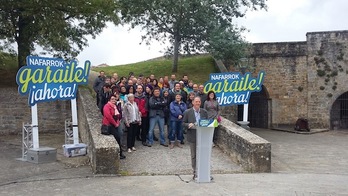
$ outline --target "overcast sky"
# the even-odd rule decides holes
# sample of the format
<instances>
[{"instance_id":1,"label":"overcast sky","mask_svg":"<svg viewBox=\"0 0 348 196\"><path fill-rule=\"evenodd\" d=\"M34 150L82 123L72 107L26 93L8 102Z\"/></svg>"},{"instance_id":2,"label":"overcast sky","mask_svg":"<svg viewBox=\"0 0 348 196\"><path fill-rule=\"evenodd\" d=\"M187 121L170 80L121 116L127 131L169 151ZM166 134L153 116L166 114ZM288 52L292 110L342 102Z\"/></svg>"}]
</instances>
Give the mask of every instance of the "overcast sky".
<instances>
[{"instance_id":1,"label":"overcast sky","mask_svg":"<svg viewBox=\"0 0 348 196\"><path fill-rule=\"evenodd\" d=\"M255 43L266 42L306 41L306 32L342 30L348 30L348 10L348 0L267 0L268 11L264 11L248 12L244 19L238 20L238 24L246 27L250 31L244 35L247 41ZM160 52L166 47L155 41L149 47L142 43L140 46L142 32L138 29L128 30L128 27L110 25L95 39L90 39L89 43L89 47L85 48L78 57L79 61L91 60L92 65L98 65L104 63L111 65L117 65L129 63L133 63L152 58L158 57L164 54Z\"/></svg>"}]
</instances>

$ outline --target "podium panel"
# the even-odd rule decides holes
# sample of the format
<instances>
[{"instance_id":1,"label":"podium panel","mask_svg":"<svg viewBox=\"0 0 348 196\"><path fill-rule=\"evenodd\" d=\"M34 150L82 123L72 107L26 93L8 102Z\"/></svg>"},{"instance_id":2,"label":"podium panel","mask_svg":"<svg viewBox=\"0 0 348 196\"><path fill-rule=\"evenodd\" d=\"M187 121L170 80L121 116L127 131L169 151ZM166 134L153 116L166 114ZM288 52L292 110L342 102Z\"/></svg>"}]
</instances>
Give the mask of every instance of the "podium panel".
<instances>
[{"instance_id":1,"label":"podium panel","mask_svg":"<svg viewBox=\"0 0 348 196\"><path fill-rule=\"evenodd\" d=\"M211 162L212 142L213 138L214 128L218 125L216 120L200 120L199 125L200 126L197 126L196 142L197 146L196 151L196 157L197 177L196 182L210 182L211 180L211 170L210 172Z\"/></svg>"}]
</instances>

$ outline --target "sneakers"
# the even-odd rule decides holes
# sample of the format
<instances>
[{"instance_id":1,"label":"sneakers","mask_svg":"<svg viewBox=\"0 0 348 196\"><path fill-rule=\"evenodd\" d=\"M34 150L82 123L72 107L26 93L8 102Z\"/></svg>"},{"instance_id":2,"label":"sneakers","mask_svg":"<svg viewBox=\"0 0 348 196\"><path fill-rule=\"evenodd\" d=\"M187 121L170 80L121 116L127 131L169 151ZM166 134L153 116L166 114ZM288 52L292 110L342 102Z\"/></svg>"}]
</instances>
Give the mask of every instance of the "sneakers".
<instances>
[{"instance_id":1,"label":"sneakers","mask_svg":"<svg viewBox=\"0 0 348 196\"><path fill-rule=\"evenodd\" d=\"M180 148L184 148L183 147L180 142L177 142L177 146Z\"/></svg>"},{"instance_id":2,"label":"sneakers","mask_svg":"<svg viewBox=\"0 0 348 196\"><path fill-rule=\"evenodd\" d=\"M131 153L132 151L136 151L136 148L134 147L130 148L128 148L128 153Z\"/></svg>"}]
</instances>

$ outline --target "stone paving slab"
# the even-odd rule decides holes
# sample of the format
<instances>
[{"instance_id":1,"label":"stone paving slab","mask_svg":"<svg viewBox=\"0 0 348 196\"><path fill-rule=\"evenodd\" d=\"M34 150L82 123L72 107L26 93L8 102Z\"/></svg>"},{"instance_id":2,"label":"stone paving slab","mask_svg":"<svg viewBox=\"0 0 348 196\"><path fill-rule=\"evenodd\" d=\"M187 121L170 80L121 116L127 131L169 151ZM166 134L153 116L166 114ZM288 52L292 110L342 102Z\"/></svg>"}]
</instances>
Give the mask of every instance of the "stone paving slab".
<instances>
[{"instance_id":1,"label":"stone paving slab","mask_svg":"<svg viewBox=\"0 0 348 196\"><path fill-rule=\"evenodd\" d=\"M214 175L214 182L210 183L195 183L192 181L184 182L192 177L190 175L176 176L172 175L158 176L134 176L112 177L92 177L86 178L64 179L56 178L55 180L37 181L30 181L2 186L0 186L0 195L13 196L23 195L28 196L34 195L37 196L55 195L59 196L68 195L84 195L88 196L103 195L142 195L146 196L179 195L198 195L241 196L324 196L344 196L348 195L347 183L348 179L348 175L320 174L292 174L268 173L266 174L218 174Z\"/></svg>"},{"instance_id":2,"label":"stone paving slab","mask_svg":"<svg viewBox=\"0 0 348 196\"><path fill-rule=\"evenodd\" d=\"M46 146L50 147L57 148L57 162L37 164L23 161L16 160L22 157L22 147L21 143L22 137L21 135L13 135L1 136L0 141L0 185L5 184L27 180L38 180L44 178L50 177L67 176L73 177L80 176L86 176L92 174L91 168L88 164L88 157L83 156L79 157L68 158L63 156L62 144L64 143L64 134L40 134L40 146Z\"/></svg>"},{"instance_id":3,"label":"stone paving slab","mask_svg":"<svg viewBox=\"0 0 348 196\"><path fill-rule=\"evenodd\" d=\"M312 173L335 174L348 174L348 130L323 132L310 135L303 135L285 132L253 128L251 131L259 136L264 138L272 143L272 172L301 173Z\"/></svg>"},{"instance_id":4,"label":"stone paving slab","mask_svg":"<svg viewBox=\"0 0 348 196\"><path fill-rule=\"evenodd\" d=\"M161 146L159 141L155 141L152 147L143 146L140 141L136 141L135 145L136 151L132 151L131 153L125 152L126 158L125 160L121 160L121 175L162 175L185 174L192 174L190 145L187 141L182 148L175 146L172 150L168 147ZM231 157L216 146L212 148L211 167L211 174L224 173L240 173L245 172L241 166L232 161ZM157 126L154 131L155 135L159 138L159 130ZM166 144L168 144L167 127L165 127L165 132ZM127 141L126 138L127 133L125 131L122 141ZM186 135L184 133L184 138Z\"/></svg>"},{"instance_id":5,"label":"stone paving slab","mask_svg":"<svg viewBox=\"0 0 348 196\"><path fill-rule=\"evenodd\" d=\"M126 152L125 154L127 158L125 160L121 160L121 174L126 175L161 175L184 174L192 174L191 164L190 149L188 142L181 148L176 146L172 149L160 145L159 142L155 142L151 147L144 146L137 140L135 145L137 150L130 153ZM231 158L218 147L212 148L211 169L211 173L239 173L244 172L242 167L233 162Z\"/></svg>"},{"instance_id":6,"label":"stone paving slab","mask_svg":"<svg viewBox=\"0 0 348 196\"><path fill-rule=\"evenodd\" d=\"M196 184L191 180L192 176L179 174L175 175L119 176L112 175L106 176L92 174L90 167L79 164L77 168L64 164L64 158L53 163L39 164L18 161L14 160L21 155L20 136L0 136L0 195L24 195L28 196L53 195L249 195L283 195L302 195L307 196L320 195L335 195L344 196L348 195L347 183L348 179L348 156L347 152L348 131L332 131L310 135L304 135L261 129L252 129L251 131L264 138L272 143L272 173L250 174L246 173L240 174L213 174L215 180L211 183ZM160 146L157 142L152 148L154 154L161 152L171 155L170 149ZM137 143L139 150L131 155L127 155L127 162L141 155L140 143ZM183 149L175 149L171 151L179 150L183 153L189 153L188 145ZM55 147L54 141L46 140L48 146ZM64 140L64 134L62 139L57 135L59 146ZM189 167L189 160L186 160L185 167ZM66 158L71 161L76 160L75 158ZM129 173L136 172L129 169ZM157 164L151 161L152 166ZM187 172L184 168L182 173ZM214 169L214 158L212 163ZM171 160L165 157L166 161ZM46 141L42 139L40 143ZM58 152L58 157L62 155Z\"/></svg>"}]
</instances>

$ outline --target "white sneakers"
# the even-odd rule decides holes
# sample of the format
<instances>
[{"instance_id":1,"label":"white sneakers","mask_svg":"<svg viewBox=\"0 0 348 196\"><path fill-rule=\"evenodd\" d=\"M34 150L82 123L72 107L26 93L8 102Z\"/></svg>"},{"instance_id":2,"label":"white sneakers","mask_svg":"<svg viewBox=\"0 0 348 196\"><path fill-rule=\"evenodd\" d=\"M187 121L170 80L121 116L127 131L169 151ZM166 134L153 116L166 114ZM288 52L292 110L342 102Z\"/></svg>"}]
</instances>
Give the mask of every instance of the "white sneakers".
<instances>
[{"instance_id":1,"label":"white sneakers","mask_svg":"<svg viewBox=\"0 0 348 196\"><path fill-rule=\"evenodd\" d=\"M128 153L131 153L133 151L131 150L136 151L136 148L134 147L130 148L128 148Z\"/></svg>"}]
</instances>

